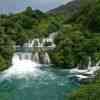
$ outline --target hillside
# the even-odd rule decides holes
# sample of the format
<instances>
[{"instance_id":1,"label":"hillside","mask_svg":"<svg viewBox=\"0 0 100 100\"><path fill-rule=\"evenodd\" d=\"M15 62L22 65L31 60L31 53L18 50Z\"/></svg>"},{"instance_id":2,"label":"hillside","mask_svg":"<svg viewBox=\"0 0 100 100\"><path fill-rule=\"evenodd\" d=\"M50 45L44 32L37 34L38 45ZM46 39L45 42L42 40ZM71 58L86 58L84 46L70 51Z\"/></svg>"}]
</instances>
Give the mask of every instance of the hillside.
<instances>
[{"instance_id":1,"label":"hillside","mask_svg":"<svg viewBox=\"0 0 100 100\"><path fill-rule=\"evenodd\" d=\"M67 16L68 17L69 17L74 14L78 13L80 9L80 0L74 0L64 5L62 5L54 9L52 9L49 11L47 12L50 14L55 14L53 15L58 14L63 14Z\"/></svg>"}]
</instances>

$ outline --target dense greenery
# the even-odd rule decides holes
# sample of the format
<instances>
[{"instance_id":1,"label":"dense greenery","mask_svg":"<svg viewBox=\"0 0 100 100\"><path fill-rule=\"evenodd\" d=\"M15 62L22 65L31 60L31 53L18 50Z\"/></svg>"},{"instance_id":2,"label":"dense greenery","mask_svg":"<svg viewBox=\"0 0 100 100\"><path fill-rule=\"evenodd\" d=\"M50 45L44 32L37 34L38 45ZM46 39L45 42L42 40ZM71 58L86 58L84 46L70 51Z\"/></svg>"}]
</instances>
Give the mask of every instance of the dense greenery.
<instances>
[{"instance_id":1,"label":"dense greenery","mask_svg":"<svg viewBox=\"0 0 100 100\"><path fill-rule=\"evenodd\" d=\"M5 35L4 28L1 24L0 27L0 70L4 70L4 69L8 68L9 64L10 66L12 55L14 51L13 44L15 43L10 39L8 37L6 33Z\"/></svg>"},{"instance_id":2,"label":"dense greenery","mask_svg":"<svg viewBox=\"0 0 100 100\"><path fill-rule=\"evenodd\" d=\"M68 20L69 19L63 19L65 20L63 28L61 29L57 38L56 39L55 43L60 45L57 45L57 49L55 50L54 54L50 54L53 56L51 56L53 60L57 65L59 61L59 64L66 64L70 67L80 65L81 68L83 68L87 66L88 62L88 57L89 55L92 59L92 63L95 64L99 59L100 61L100 0L81 0L80 5L80 12L74 15ZM71 94L70 95L68 100L99 100L100 96L100 71L96 72L98 73L95 81L86 85L82 85L79 89L78 91L75 91ZM68 95L67 96L68 98Z\"/></svg>"},{"instance_id":3,"label":"dense greenery","mask_svg":"<svg viewBox=\"0 0 100 100\"><path fill-rule=\"evenodd\" d=\"M94 50L94 56L95 54L94 58L97 57L95 58L100 59L99 52L100 52L99 49L99 45L96 44L99 44L100 40L100 35L99 37L100 33L100 0L96 0L96 1L93 5L93 2L91 7L93 7L93 9L90 9L89 8L88 13L84 14L85 13L82 13L80 18L82 18L81 22L82 22L81 26L82 30L84 28L84 30L88 29L90 34L92 38L89 38L91 39L93 38L95 40L92 40L96 42L94 44L93 42L91 43L91 47L92 45L91 50ZM82 85L79 89L78 91L75 91L70 95L68 100L99 100L100 98L100 71L98 71L96 77L95 81L86 85ZM90 46L87 46L88 50L90 47ZM92 49L95 48L96 45L97 49ZM86 22L86 26L84 27L84 26ZM86 10L83 11L86 12ZM90 18L89 16L90 14ZM96 6L93 6L94 5Z\"/></svg>"},{"instance_id":4,"label":"dense greenery","mask_svg":"<svg viewBox=\"0 0 100 100\"><path fill-rule=\"evenodd\" d=\"M81 85L81 87L76 91L75 91L69 95L68 94L69 99L67 100L99 100L100 96L100 71L98 71L97 74L96 78L93 82L86 85Z\"/></svg>"},{"instance_id":5,"label":"dense greenery","mask_svg":"<svg viewBox=\"0 0 100 100\"><path fill-rule=\"evenodd\" d=\"M79 90L75 92L70 95L69 100L99 100L100 96L100 81L98 81L98 82L87 85L83 86L81 86Z\"/></svg>"},{"instance_id":6,"label":"dense greenery","mask_svg":"<svg viewBox=\"0 0 100 100\"><path fill-rule=\"evenodd\" d=\"M55 41L57 45L57 47L54 53L52 55L51 53L51 58L52 58L55 64L59 65L68 65L65 67L76 67L77 65L81 67L79 68L85 68L87 66L88 62L88 57L90 56L92 59L92 63L94 64L99 60L100 56L100 40L99 27L98 23L100 23L98 16L100 16L99 14L100 8L99 10L100 5L99 0L96 2L93 0L87 0L89 1L84 0L83 3L81 0L80 5L80 9L79 13L76 14L69 19L69 20L65 18L64 21L63 25L59 31L58 36ZM99 29L96 29L97 28Z\"/></svg>"}]
</instances>

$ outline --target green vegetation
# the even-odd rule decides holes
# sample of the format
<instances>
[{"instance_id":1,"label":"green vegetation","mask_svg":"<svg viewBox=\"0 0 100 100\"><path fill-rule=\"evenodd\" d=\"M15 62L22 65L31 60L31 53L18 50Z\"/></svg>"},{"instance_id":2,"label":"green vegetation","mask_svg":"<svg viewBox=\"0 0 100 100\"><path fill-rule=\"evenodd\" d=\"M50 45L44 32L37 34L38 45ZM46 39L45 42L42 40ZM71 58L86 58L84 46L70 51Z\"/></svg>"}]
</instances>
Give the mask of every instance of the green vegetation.
<instances>
[{"instance_id":1,"label":"green vegetation","mask_svg":"<svg viewBox=\"0 0 100 100\"><path fill-rule=\"evenodd\" d=\"M68 100L99 100L100 96L100 81L98 81L98 82L87 85L83 86L81 86L79 90L71 94Z\"/></svg>"},{"instance_id":2,"label":"green vegetation","mask_svg":"<svg viewBox=\"0 0 100 100\"><path fill-rule=\"evenodd\" d=\"M100 60L100 46L99 48L100 40L100 0L96 0L96 2L92 2L92 0L88 5L88 6L81 10L83 11L78 15L80 15L77 19L76 21L74 17L74 21L80 23L81 27L81 29L85 32L87 29L89 34L86 34L84 35L90 38L86 41L84 42L87 43L88 43L86 47L87 47L88 52L87 53L91 55L92 53L94 57L92 58L95 60ZM100 71L98 71L96 77L95 81L86 85L82 85L79 89L80 90L75 91L71 94L70 95L68 100L99 100L100 98ZM92 41L89 40L93 39L92 40ZM72 19L71 21L73 21ZM84 46L83 44L82 46Z\"/></svg>"},{"instance_id":3,"label":"green vegetation","mask_svg":"<svg viewBox=\"0 0 100 100\"><path fill-rule=\"evenodd\" d=\"M52 61L55 65L62 67L63 66L66 68L70 68L78 66L80 66L80 68L84 68L87 67L88 61L88 57L92 57L92 64L95 64L99 59L100 61L100 0L77 0L77 2L75 1L68 4L60 7L47 13L44 13L38 10L33 11L31 7L27 7L26 10L20 13L14 14L4 15L0 15L0 71L6 69L11 63L11 59L14 52L15 51L13 45L18 44L22 46L24 42L25 42L34 38L39 37L39 38L46 37L50 34L47 33L57 32L56 31L58 32L58 36L56 37L55 42L57 46L55 50L54 51L49 53ZM99 97L100 91L100 78L97 78L95 82L82 87L76 92L70 95L69 100L99 100L100 96Z\"/></svg>"},{"instance_id":4,"label":"green vegetation","mask_svg":"<svg viewBox=\"0 0 100 100\"><path fill-rule=\"evenodd\" d=\"M5 28L2 26L0 26L0 70L4 70L4 69L8 68L9 64L10 65L13 52L14 52L13 46L14 42L8 38L8 37L5 33L3 29Z\"/></svg>"},{"instance_id":5,"label":"green vegetation","mask_svg":"<svg viewBox=\"0 0 100 100\"><path fill-rule=\"evenodd\" d=\"M24 43L28 41L26 40L32 40L34 38L38 38L36 37L40 38L47 37L49 35L48 33L54 32L58 30L59 30L60 27L63 22L62 21L63 16L59 16L59 17L55 15L56 16L52 16L42 12L38 10L34 10L34 12L31 7L27 7L25 11L19 13L6 15L0 15L0 70L2 70L6 68L8 68L8 67L11 63L11 59L13 54L15 50L14 51L13 45L17 44L22 46L23 44Z\"/></svg>"},{"instance_id":6,"label":"green vegetation","mask_svg":"<svg viewBox=\"0 0 100 100\"><path fill-rule=\"evenodd\" d=\"M100 96L100 71L98 71L97 74L96 78L93 82L86 85L81 85L81 87L76 91L75 91L69 95L68 94L69 99L67 100L99 100Z\"/></svg>"},{"instance_id":7,"label":"green vegetation","mask_svg":"<svg viewBox=\"0 0 100 100\"><path fill-rule=\"evenodd\" d=\"M99 10L100 11L99 7L100 3L99 3L100 1L90 0L81 0L80 5L80 11L76 14L75 14L68 19L65 17L64 18L64 22L62 26L59 31L58 36L58 38L57 36L55 42L57 46L57 47L51 56L51 57L56 65L68 65L63 67L69 68L78 66L77 65L81 67L79 68L83 68L87 67L88 61L88 59L89 55L92 59L92 63L93 65L100 59L98 59L100 56L100 37L99 24L100 22L98 16L100 16ZM65 15L65 11L64 14Z\"/></svg>"}]
</instances>

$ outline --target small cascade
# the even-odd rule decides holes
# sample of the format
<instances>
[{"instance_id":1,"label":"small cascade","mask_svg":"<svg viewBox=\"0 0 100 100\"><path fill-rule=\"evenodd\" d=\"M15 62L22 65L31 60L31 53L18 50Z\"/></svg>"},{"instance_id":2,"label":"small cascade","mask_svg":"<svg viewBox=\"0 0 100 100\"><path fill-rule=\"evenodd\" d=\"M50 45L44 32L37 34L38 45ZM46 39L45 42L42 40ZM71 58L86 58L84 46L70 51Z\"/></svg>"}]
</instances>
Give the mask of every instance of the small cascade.
<instances>
[{"instance_id":1,"label":"small cascade","mask_svg":"<svg viewBox=\"0 0 100 100\"><path fill-rule=\"evenodd\" d=\"M100 66L100 62L99 60L96 64L96 66Z\"/></svg>"},{"instance_id":2,"label":"small cascade","mask_svg":"<svg viewBox=\"0 0 100 100\"><path fill-rule=\"evenodd\" d=\"M89 69L91 69L92 65L91 57L89 57L88 68Z\"/></svg>"},{"instance_id":3,"label":"small cascade","mask_svg":"<svg viewBox=\"0 0 100 100\"><path fill-rule=\"evenodd\" d=\"M27 58L25 54L23 53L21 53L22 58L20 59L23 60Z\"/></svg>"},{"instance_id":4,"label":"small cascade","mask_svg":"<svg viewBox=\"0 0 100 100\"><path fill-rule=\"evenodd\" d=\"M36 52L33 56L33 61L37 62L41 64L50 64L51 62L50 58L47 52L43 52L39 53L41 52Z\"/></svg>"},{"instance_id":5,"label":"small cascade","mask_svg":"<svg viewBox=\"0 0 100 100\"><path fill-rule=\"evenodd\" d=\"M50 64L51 62L50 58L47 52L45 52L44 57L44 63L46 64Z\"/></svg>"},{"instance_id":6,"label":"small cascade","mask_svg":"<svg viewBox=\"0 0 100 100\"><path fill-rule=\"evenodd\" d=\"M19 52L16 53L17 60L21 60L19 61L24 60L28 60L41 64L50 64L51 62L50 58L47 52L37 52L33 53L21 52L17 53Z\"/></svg>"},{"instance_id":7,"label":"small cascade","mask_svg":"<svg viewBox=\"0 0 100 100\"><path fill-rule=\"evenodd\" d=\"M54 40L58 34L58 32L52 32L54 33L50 33L49 38Z\"/></svg>"},{"instance_id":8,"label":"small cascade","mask_svg":"<svg viewBox=\"0 0 100 100\"><path fill-rule=\"evenodd\" d=\"M24 59L20 59L18 53L15 53L12 59L12 65L9 69L5 70L2 74L4 75L4 78L12 76L15 76L19 78L24 77L25 77L25 74L34 75L36 76L37 75L37 71L38 71L40 70L36 67L42 66L41 65L29 59ZM22 56L22 58L26 57L24 56Z\"/></svg>"},{"instance_id":9,"label":"small cascade","mask_svg":"<svg viewBox=\"0 0 100 100\"><path fill-rule=\"evenodd\" d=\"M33 56L33 61L40 63L39 53L37 51Z\"/></svg>"},{"instance_id":10,"label":"small cascade","mask_svg":"<svg viewBox=\"0 0 100 100\"><path fill-rule=\"evenodd\" d=\"M32 53L20 52L18 53L17 51L16 55L19 56L20 61L21 60L26 60L24 59L28 60L32 60Z\"/></svg>"},{"instance_id":11,"label":"small cascade","mask_svg":"<svg viewBox=\"0 0 100 100\"><path fill-rule=\"evenodd\" d=\"M50 58L47 52L48 51L53 51L51 50L55 49L56 45L54 44L54 40L55 36L59 33L56 32L51 34L50 35L48 38L43 38L42 40L38 38L31 40L30 40L26 43L23 44L23 46L18 46L20 45L16 46L16 50L17 54L18 55L20 60L30 60L34 62L36 62L42 64L50 64L51 62Z\"/></svg>"},{"instance_id":12,"label":"small cascade","mask_svg":"<svg viewBox=\"0 0 100 100\"><path fill-rule=\"evenodd\" d=\"M84 70L81 70L77 68L75 69L71 69L70 71L71 73L75 73L75 75L79 80L91 78L94 78L96 74L96 71L100 70L100 61L97 62L95 66L92 66L91 56L90 58L89 56L89 59L88 68Z\"/></svg>"},{"instance_id":13,"label":"small cascade","mask_svg":"<svg viewBox=\"0 0 100 100\"><path fill-rule=\"evenodd\" d=\"M15 53L13 56L12 61L12 65L16 64L18 63L15 63L20 61L20 56Z\"/></svg>"}]
</instances>

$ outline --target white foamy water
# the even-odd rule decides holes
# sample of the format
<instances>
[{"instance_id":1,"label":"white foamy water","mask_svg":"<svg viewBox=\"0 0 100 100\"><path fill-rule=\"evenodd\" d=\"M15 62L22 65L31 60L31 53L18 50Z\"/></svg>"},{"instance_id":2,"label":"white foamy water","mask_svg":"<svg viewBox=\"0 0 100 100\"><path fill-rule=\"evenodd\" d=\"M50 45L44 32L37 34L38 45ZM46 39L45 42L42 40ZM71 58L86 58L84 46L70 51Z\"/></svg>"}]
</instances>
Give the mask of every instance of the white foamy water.
<instances>
[{"instance_id":1,"label":"white foamy water","mask_svg":"<svg viewBox=\"0 0 100 100\"><path fill-rule=\"evenodd\" d=\"M35 62L31 60L25 59L20 60L18 55L16 54L15 53L12 59L12 66L8 69L6 70L1 74L5 77L9 77L13 76L20 77L18 78L25 77L28 73L28 75L39 76L37 75L41 72L39 68L37 68L41 66L41 65L37 63L35 63Z\"/></svg>"},{"instance_id":2,"label":"white foamy water","mask_svg":"<svg viewBox=\"0 0 100 100\"><path fill-rule=\"evenodd\" d=\"M50 64L51 62L50 58L47 52L46 52L44 56L44 63Z\"/></svg>"},{"instance_id":3,"label":"white foamy water","mask_svg":"<svg viewBox=\"0 0 100 100\"><path fill-rule=\"evenodd\" d=\"M89 56L89 61L87 69L82 69L84 70L77 68L72 69L71 68L70 73L76 73L76 77L78 77L80 79L84 79L92 77L94 77L97 71L100 70L100 61L97 62L95 66L92 66L92 62L90 57Z\"/></svg>"}]
</instances>

